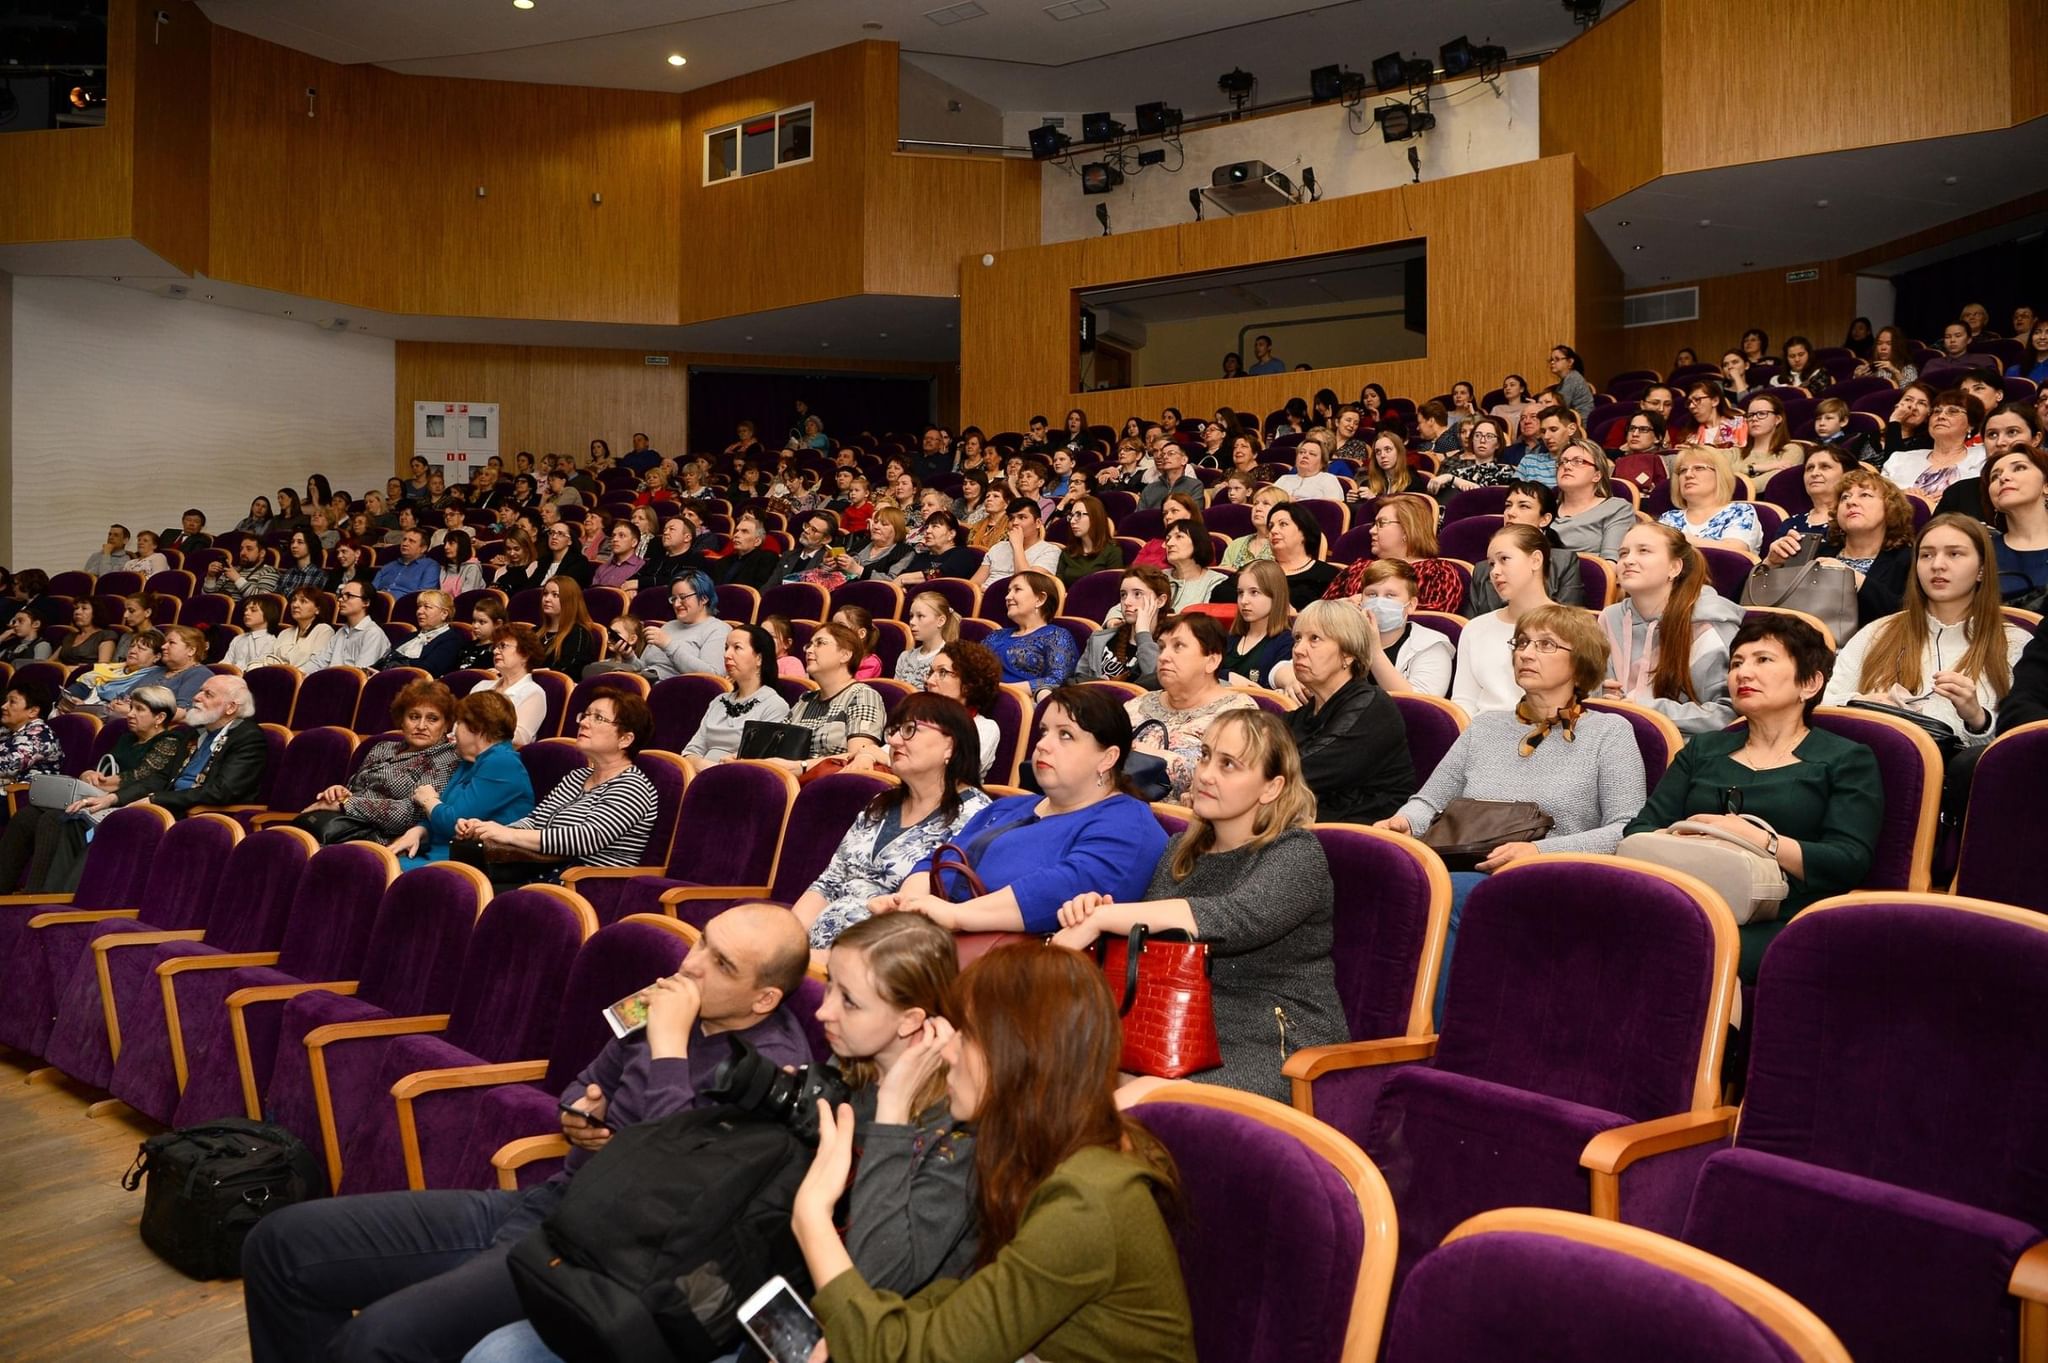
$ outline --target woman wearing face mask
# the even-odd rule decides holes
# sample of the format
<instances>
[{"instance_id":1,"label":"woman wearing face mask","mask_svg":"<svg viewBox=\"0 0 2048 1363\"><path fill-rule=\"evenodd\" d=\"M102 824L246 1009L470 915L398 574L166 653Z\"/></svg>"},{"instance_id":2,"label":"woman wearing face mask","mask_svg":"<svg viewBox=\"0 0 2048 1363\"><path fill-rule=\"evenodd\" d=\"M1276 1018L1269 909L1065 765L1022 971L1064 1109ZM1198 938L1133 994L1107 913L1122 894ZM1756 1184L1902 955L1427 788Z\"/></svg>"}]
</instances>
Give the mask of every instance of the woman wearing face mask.
<instances>
[{"instance_id":1,"label":"woman wearing face mask","mask_svg":"<svg viewBox=\"0 0 2048 1363\"><path fill-rule=\"evenodd\" d=\"M1388 816L1415 792L1416 784L1400 709L1371 678L1384 659L1372 621L1342 602L1314 602L1296 617L1290 672L1299 688L1301 703L1285 717L1298 749L1304 777L1315 796L1319 819L1338 822L1367 822Z\"/></svg>"},{"instance_id":2,"label":"woman wearing face mask","mask_svg":"<svg viewBox=\"0 0 2048 1363\"><path fill-rule=\"evenodd\" d=\"M1083 894L1063 905L1054 945L1087 952L1100 937L1119 938L1141 925L1154 932L1177 930L1211 941L1214 1017L1223 1064L1189 1078L1285 1100L1289 1089L1280 1067L1293 1050L1349 1039L1331 958L1334 890L1325 854L1310 827L1321 812L1284 721L1254 709L1220 717L1204 737L1190 797L1191 819L1158 861L1142 900L1121 904L1101 894ZM1139 1079L1122 1092L1125 1101L1159 1082Z\"/></svg>"},{"instance_id":3,"label":"woman wearing face mask","mask_svg":"<svg viewBox=\"0 0 2048 1363\"><path fill-rule=\"evenodd\" d=\"M1527 525L1505 525L1490 539L1485 569L1505 603L1500 609L1470 620L1458 643L1455 681L1449 698L1473 717L1493 711L1512 711L1522 698L1523 688L1516 678L1516 657L1508 645L1524 615L1539 607L1553 605L1545 590L1545 570L1550 546L1541 532Z\"/></svg>"},{"instance_id":4,"label":"woman wearing face mask","mask_svg":"<svg viewBox=\"0 0 2048 1363\"><path fill-rule=\"evenodd\" d=\"M903 700L887 729L888 767L899 782L877 797L851 826L825 870L792 908L808 930L814 954L822 955L847 929L870 918L869 900L895 892L927 857L955 838L968 821L991 802L978 785L980 741L972 717L963 704L927 691Z\"/></svg>"},{"instance_id":5,"label":"woman wearing face mask","mask_svg":"<svg viewBox=\"0 0 2048 1363\"><path fill-rule=\"evenodd\" d=\"M975 1363L1033 1355L1085 1363L1192 1363L1194 1355L1186 1293L1163 1210L1179 1206L1172 1161L1142 1127L1119 1114L1114 1093L1122 1031L1099 965L1078 953L1026 942L995 948L958 979L959 1032L944 1039L950 1113L976 1125L975 1194L980 1241L973 1275L964 1283L935 1285L906 1300L871 1280L833 1220L855 1160L854 1110L821 1111L819 1150L793 1205L792 1225L817 1292L812 1302L831 1357L850 1361L887 1356L901 1363Z\"/></svg>"},{"instance_id":6,"label":"woman wearing face mask","mask_svg":"<svg viewBox=\"0 0 2048 1363\"><path fill-rule=\"evenodd\" d=\"M1237 574L1237 613L1230 630L1230 643L1224 657L1223 674L1228 684L1271 687L1274 669L1291 657L1293 641L1289 628L1285 575L1269 559L1252 564Z\"/></svg>"},{"instance_id":7,"label":"woman wearing face mask","mask_svg":"<svg viewBox=\"0 0 2048 1363\"><path fill-rule=\"evenodd\" d=\"M1550 547L1545 572L1546 590L1550 599L1560 604L1574 605L1584 603L1584 589L1580 565L1576 552L1562 545L1551 528L1557 514L1557 496L1552 486L1526 480L1512 482L1502 514L1503 525L1529 525L1542 532ZM1500 608L1503 603L1484 567L1477 564L1459 612L1470 619Z\"/></svg>"},{"instance_id":8,"label":"woman wearing face mask","mask_svg":"<svg viewBox=\"0 0 2048 1363\"><path fill-rule=\"evenodd\" d=\"M1951 484L1960 479L1975 477L1981 473L1985 456L1981 444L1972 444L1972 433L1983 424L1983 409L1976 399L1957 389L1948 389L1936 394L1930 405L1927 424L1928 444L1921 448L1901 450L1885 459L1883 475L1904 489L1919 494L1930 501L1938 500Z\"/></svg>"},{"instance_id":9,"label":"woman wearing face mask","mask_svg":"<svg viewBox=\"0 0 2048 1363\"><path fill-rule=\"evenodd\" d=\"M1714 592L1703 557L1683 536L1669 527L1638 524L1624 537L1617 564L1623 600L1602 610L1600 621L1610 649L1607 677L1601 694L1642 704L1665 714L1686 734L1718 731L1734 719L1727 686L1728 646L1745 617L1742 609Z\"/></svg>"},{"instance_id":10,"label":"woman wearing face mask","mask_svg":"<svg viewBox=\"0 0 2048 1363\"><path fill-rule=\"evenodd\" d=\"M1172 584L1160 570L1148 567L1127 569L1122 579L1118 604L1106 615L1103 627L1090 635L1074 674L1074 680L1119 680L1150 688L1157 685L1158 645L1155 632L1159 620L1171 614Z\"/></svg>"}]
</instances>

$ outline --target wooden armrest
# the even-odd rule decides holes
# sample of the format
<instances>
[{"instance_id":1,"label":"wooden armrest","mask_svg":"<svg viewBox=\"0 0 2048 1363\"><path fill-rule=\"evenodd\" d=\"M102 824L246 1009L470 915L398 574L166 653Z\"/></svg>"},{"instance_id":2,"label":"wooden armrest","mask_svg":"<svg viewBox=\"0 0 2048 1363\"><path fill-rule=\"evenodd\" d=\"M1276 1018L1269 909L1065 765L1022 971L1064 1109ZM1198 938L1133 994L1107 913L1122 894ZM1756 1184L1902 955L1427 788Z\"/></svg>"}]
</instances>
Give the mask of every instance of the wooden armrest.
<instances>
[{"instance_id":1,"label":"wooden armrest","mask_svg":"<svg viewBox=\"0 0 2048 1363\"><path fill-rule=\"evenodd\" d=\"M152 945L169 941L197 941L203 939L204 929L170 930L136 934L103 934L90 943L111 1056L117 1062L121 1051L121 1035L108 957L113 948L124 945L135 946Z\"/></svg>"},{"instance_id":2,"label":"wooden armrest","mask_svg":"<svg viewBox=\"0 0 2048 1363\"><path fill-rule=\"evenodd\" d=\"M358 988L358 981L329 981L245 987L230 994L225 1002L238 1065L246 1113L252 1120L262 1120L261 1103L254 1074L244 1009L254 1003L286 1000L302 993L320 990L352 996Z\"/></svg>"},{"instance_id":3,"label":"wooden armrest","mask_svg":"<svg viewBox=\"0 0 2048 1363\"><path fill-rule=\"evenodd\" d=\"M2029 1248L2017 1261L2009 1282L2009 1291L2020 1300L2020 1334L2018 1358L2025 1363L2031 1363L2048 1356L2048 1241L2041 1241Z\"/></svg>"},{"instance_id":4,"label":"wooden armrest","mask_svg":"<svg viewBox=\"0 0 2048 1363\"><path fill-rule=\"evenodd\" d=\"M1429 1059L1434 1055L1438 1039L1433 1035L1392 1038L1301 1048L1284 1060L1282 1073L1290 1082L1290 1103L1295 1109L1313 1117L1313 1082L1323 1075L1344 1070L1397 1064Z\"/></svg>"},{"instance_id":5,"label":"wooden armrest","mask_svg":"<svg viewBox=\"0 0 2048 1363\"><path fill-rule=\"evenodd\" d=\"M445 1068L408 1074L394 1084L391 1091L396 1102L399 1131L408 1184L412 1190L423 1190L425 1185L413 1105L415 1097L438 1091L524 1082L534 1082L546 1077L547 1060L535 1060Z\"/></svg>"},{"instance_id":6,"label":"wooden armrest","mask_svg":"<svg viewBox=\"0 0 2048 1363\"><path fill-rule=\"evenodd\" d=\"M174 957L158 964L157 969L177 1087L181 1095L186 1086L189 1072L175 987L176 975L201 970L211 970L275 964L281 954L276 952L246 952Z\"/></svg>"},{"instance_id":7,"label":"wooden armrest","mask_svg":"<svg viewBox=\"0 0 2048 1363\"><path fill-rule=\"evenodd\" d=\"M1718 1107L1707 1110L1683 1113L1603 1131L1591 1139L1581 1156L1580 1164L1591 1172L1591 1212L1595 1217L1619 1221L1619 1175L1631 1165L1644 1158L1730 1138L1740 1110L1734 1107Z\"/></svg>"},{"instance_id":8,"label":"wooden armrest","mask_svg":"<svg viewBox=\"0 0 2048 1363\"><path fill-rule=\"evenodd\" d=\"M566 1139L557 1133L516 1139L505 1144L492 1157L492 1164L496 1171L500 1188L507 1191L518 1191L517 1170L532 1162L544 1159L565 1157L572 1149Z\"/></svg>"},{"instance_id":9,"label":"wooden armrest","mask_svg":"<svg viewBox=\"0 0 2048 1363\"><path fill-rule=\"evenodd\" d=\"M771 887L764 885L741 885L737 886L701 886L672 888L661 895L660 902L667 916L677 917L677 905L688 902L718 899L758 899L767 897Z\"/></svg>"},{"instance_id":10,"label":"wooden armrest","mask_svg":"<svg viewBox=\"0 0 2048 1363\"><path fill-rule=\"evenodd\" d=\"M28 921L28 927L34 929L54 925L95 922L110 918L137 919L140 913L140 909L106 909L62 911L35 915Z\"/></svg>"},{"instance_id":11,"label":"wooden armrest","mask_svg":"<svg viewBox=\"0 0 2048 1363\"><path fill-rule=\"evenodd\" d=\"M36 904L54 905L75 903L75 893L52 894L28 892L23 893L0 895L0 907Z\"/></svg>"},{"instance_id":12,"label":"wooden armrest","mask_svg":"<svg viewBox=\"0 0 2048 1363\"><path fill-rule=\"evenodd\" d=\"M268 805L250 803L244 804L214 805L210 804L195 805L189 808L186 814L215 813L232 817L237 814L254 814L268 811Z\"/></svg>"},{"instance_id":13,"label":"wooden armrest","mask_svg":"<svg viewBox=\"0 0 2048 1363\"><path fill-rule=\"evenodd\" d=\"M596 879L628 879L643 876L662 876L667 868L656 866L615 867L579 866L565 870L560 878L562 885L573 888L581 881Z\"/></svg>"},{"instance_id":14,"label":"wooden armrest","mask_svg":"<svg viewBox=\"0 0 2048 1363\"><path fill-rule=\"evenodd\" d=\"M430 1033L445 1030L450 1018L447 1014L371 1019L323 1025L308 1033L304 1039L319 1123L327 1160L330 1190L339 1190L343 1170L340 1141L334 1113L325 1059L325 1047L341 1041Z\"/></svg>"},{"instance_id":15,"label":"wooden armrest","mask_svg":"<svg viewBox=\"0 0 2048 1363\"><path fill-rule=\"evenodd\" d=\"M271 811L254 815L250 821L252 828L258 829L276 824L288 824L300 816L290 812L279 812Z\"/></svg>"}]
</instances>

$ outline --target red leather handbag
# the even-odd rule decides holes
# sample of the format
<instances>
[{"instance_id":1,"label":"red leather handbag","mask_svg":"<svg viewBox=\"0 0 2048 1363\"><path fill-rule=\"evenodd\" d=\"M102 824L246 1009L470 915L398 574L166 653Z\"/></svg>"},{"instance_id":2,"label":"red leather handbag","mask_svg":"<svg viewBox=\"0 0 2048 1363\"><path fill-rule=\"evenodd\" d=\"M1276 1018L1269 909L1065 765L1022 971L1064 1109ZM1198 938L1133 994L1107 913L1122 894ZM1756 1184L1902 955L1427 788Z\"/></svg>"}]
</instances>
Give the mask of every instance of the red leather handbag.
<instances>
[{"instance_id":1,"label":"red leather handbag","mask_svg":"<svg viewBox=\"0 0 2048 1363\"><path fill-rule=\"evenodd\" d=\"M1119 997L1124 1029L1121 1068L1126 1072L1176 1080L1223 1064L1214 1020L1208 944L1177 930L1153 932L1141 925L1131 928L1127 939L1109 938L1104 940L1103 965L1112 993Z\"/></svg>"}]
</instances>

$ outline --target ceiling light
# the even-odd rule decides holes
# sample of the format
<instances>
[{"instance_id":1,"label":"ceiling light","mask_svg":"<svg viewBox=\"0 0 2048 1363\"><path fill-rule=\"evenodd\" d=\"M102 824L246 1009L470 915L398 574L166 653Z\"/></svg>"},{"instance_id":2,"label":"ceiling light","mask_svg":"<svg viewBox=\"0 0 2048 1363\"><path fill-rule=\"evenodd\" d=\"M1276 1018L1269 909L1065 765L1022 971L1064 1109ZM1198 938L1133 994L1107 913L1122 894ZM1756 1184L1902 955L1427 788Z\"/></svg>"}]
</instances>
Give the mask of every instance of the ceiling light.
<instances>
[{"instance_id":1,"label":"ceiling light","mask_svg":"<svg viewBox=\"0 0 2048 1363\"><path fill-rule=\"evenodd\" d=\"M1477 64L1476 50L1468 36L1461 36L1442 45L1439 54L1439 63L1447 78L1454 78L1462 75Z\"/></svg>"},{"instance_id":2,"label":"ceiling light","mask_svg":"<svg viewBox=\"0 0 2048 1363\"><path fill-rule=\"evenodd\" d=\"M1569 13L1573 22L1582 27L1589 27L1600 19L1603 6L1602 0L1561 0L1563 6Z\"/></svg>"},{"instance_id":3,"label":"ceiling light","mask_svg":"<svg viewBox=\"0 0 2048 1363\"><path fill-rule=\"evenodd\" d=\"M1048 124L1029 130L1028 138L1033 158L1037 160L1047 160L1058 156L1071 144L1068 136L1058 128Z\"/></svg>"},{"instance_id":4,"label":"ceiling light","mask_svg":"<svg viewBox=\"0 0 2048 1363\"><path fill-rule=\"evenodd\" d=\"M937 26L947 26L976 18L983 17L987 14L987 10L975 0L962 0L964 2L926 12L925 17Z\"/></svg>"},{"instance_id":5,"label":"ceiling light","mask_svg":"<svg viewBox=\"0 0 2048 1363\"><path fill-rule=\"evenodd\" d=\"M1631 224L1631 220L1618 220L1616 224L1618 227L1625 228L1629 227Z\"/></svg>"},{"instance_id":6,"label":"ceiling light","mask_svg":"<svg viewBox=\"0 0 2048 1363\"><path fill-rule=\"evenodd\" d=\"M1082 120L1082 141L1086 143L1106 142L1115 140L1123 135L1126 129L1107 112L1084 113Z\"/></svg>"},{"instance_id":7,"label":"ceiling light","mask_svg":"<svg viewBox=\"0 0 2048 1363\"><path fill-rule=\"evenodd\" d=\"M1108 193L1124 182L1123 172L1117 167L1104 162L1083 164L1080 174L1084 196Z\"/></svg>"},{"instance_id":8,"label":"ceiling light","mask_svg":"<svg viewBox=\"0 0 2048 1363\"><path fill-rule=\"evenodd\" d=\"M1350 104L1363 94L1368 78L1362 74L1350 72L1338 65L1328 65L1312 69L1310 73L1311 99L1313 103L1325 103L1342 100Z\"/></svg>"},{"instance_id":9,"label":"ceiling light","mask_svg":"<svg viewBox=\"0 0 2048 1363\"><path fill-rule=\"evenodd\" d=\"M514 7L524 10L529 10L534 8L535 0L512 0Z\"/></svg>"},{"instance_id":10,"label":"ceiling light","mask_svg":"<svg viewBox=\"0 0 2048 1363\"><path fill-rule=\"evenodd\" d=\"M1234 68L1218 78L1217 87L1231 102L1234 116L1241 116L1256 91L1257 77L1241 68Z\"/></svg>"},{"instance_id":11,"label":"ceiling light","mask_svg":"<svg viewBox=\"0 0 2048 1363\"><path fill-rule=\"evenodd\" d=\"M686 64L686 58L680 54L671 53L666 59L669 65L676 67L681 67Z\"/></svg>"},{"instance_id":12,"label":"ceiling light","mask_svg":"<svg viewBox=\"0 0 2048 1363\"><path fill-rule=\"evenodd\" d=\"M1183 119L1182 109L1168 107L1162 102L1155 101L1135 106L1135 123L1139 136L1160 136L1179 129Z\"/></svg>"}]
</instances>

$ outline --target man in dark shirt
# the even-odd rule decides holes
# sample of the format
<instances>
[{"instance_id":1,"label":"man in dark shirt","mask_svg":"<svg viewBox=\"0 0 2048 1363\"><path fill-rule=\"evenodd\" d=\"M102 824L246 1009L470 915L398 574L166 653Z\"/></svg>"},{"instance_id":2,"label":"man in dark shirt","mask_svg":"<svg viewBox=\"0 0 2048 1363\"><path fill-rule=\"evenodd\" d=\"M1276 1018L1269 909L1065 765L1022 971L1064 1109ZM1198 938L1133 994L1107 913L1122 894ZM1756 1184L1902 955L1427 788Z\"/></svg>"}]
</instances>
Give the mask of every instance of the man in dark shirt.
<instances>
[{"instance_id":1,"label":"man in dark shirt","mask_svg":"<svg viewBox=\"0 0 2048 1363\"><path fill-rule=\"evenodd\" d=\"M804 573L821 568L828 557L837 525L835 519L826 511L815 511L805 514L798 526L797 541L775 564L772 581L799 581Z\"/></svg>"},{"instance_id":2,"label":"man in dark shirt","mask_svg":"<svg viewBox=\"0 0 2048 1363\"><path fill-rule=\"evenodd\" d=\"M1187 453L1182 447L1170 441L1163 441L1153 455L1160 477L1146 485L1140 499L1140 506L1146 508L1158 508L1171 494L1182 493L1201 499L1203 489L1199 479L1186 473Z\"/></svg>"},{"instance_id":3,"label":"man in dark shirt","mask_svg":"<svg viewBox=\"0 0 2048 1363\"><path fill-rule=\"evenodd\" d=\"M939 511L928 515L922 524L923 534L921 546L910 558L907 569L895 579L902 584L919 583L937 577L969 579L979 565L980 557L975 550L959 544L960 528L956 517L951 512Z\"/></svg>"},{"instance_id":4,"label":"man in dark shirt","mask_svg":"<svg viewBox=\"0 0 2048 1363\"><path fill-rule=\"evenodd\" d=\"M772 549L764 547L766 529L762 522L750 512L739 517L731 538L732 553L717 562L713 574L714 580L721 585L741 585L764 589L774 583L778 557Z\"/></svg>"},{"instance_id":5,"label":"man in dark shirt","mask_svg":"<svg viewBox=\"0 0 2048 1363\"><path fill-rule=\"evenodd\" d=\"M160 538L160 547L187 553L210 547L212 543L211 536L205 533L206 518L204 512L196 508L186 509L182 516L182 529L178 532L168 532Z\"/></svg>"},{"instance_id":6,"label":"man in dark shirt","mask_svg":"<svg viewBox=\"0 0 2048 1363\"><path fill-rule=\"evenodd\" d=\"M747 903L714 917L675 975L658 980L644 992L649 1011L644 1029L610 1042L559 1097L586 1117L563 1113L560 1131L571 1146L563 1170L547 1182L517 1192L452 1190L382 1193L324 1199L289 1207L262 1220L245 1244L243 1266L252 1363L298 1363L302 1360L456 1360L488 1332L526 1316L504 1261L511 1247L559 1206L570 1177L622 1127L666 1117L696 1106L729 1048L721 1034L741 1032L758 1053L775 1065L803 1065L812 1060L801 1023L785 1001L799 990L809 958L807 936L795 916L779 906Z\"/></svg>"},{"instance_id":7,"label":"man in dark shirt","mask_svg":"<svg viewBox=\"0 0 2048 1363\"><path fill-rule=\"evenodd\" d=\"M1026 439L1020 448L1020 453L1048 453L1051 447L1048 441L1049 427L1049 419L1042 415L1033 415L1028 423Z\"/></svg>"},{"instance_id":8,"label":"man in dark shirt","mask_svg":"<svg viewBox=\"0 0 2048 1363\"><path fill-rule=\"evenodd\" d=\"M650 448L648 436L642 432L635 432L632 437L632 449L621 458L620 464L638 474L644 475L647 470L659 464L662 458L660 453Z\"/></svg>"}]
</instances>

